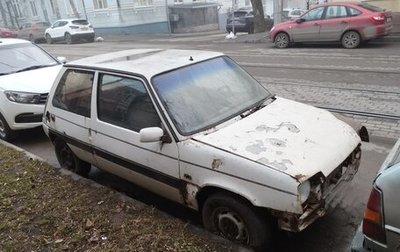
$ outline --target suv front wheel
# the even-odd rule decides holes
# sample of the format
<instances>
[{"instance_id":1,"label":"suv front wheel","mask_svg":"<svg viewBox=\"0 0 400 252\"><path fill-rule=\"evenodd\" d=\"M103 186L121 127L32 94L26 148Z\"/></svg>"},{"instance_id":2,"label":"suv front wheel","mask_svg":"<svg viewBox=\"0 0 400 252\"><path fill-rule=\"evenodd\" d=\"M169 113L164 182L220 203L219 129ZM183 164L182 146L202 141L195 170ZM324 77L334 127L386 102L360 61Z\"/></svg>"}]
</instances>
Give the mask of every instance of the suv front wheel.
<instances>
[{"instance_id":1,"label":"suv front wheel","mask_svg":"<svg viewBox=\"0 0 400 252\"><path fill-rule=\"evenodd\" d=\"M14 139L15 137L15 131L11 130L7 122L1 113L0 114L0 139L4 140L5 141L10 141Z\"/></svg>"}]
</instances>

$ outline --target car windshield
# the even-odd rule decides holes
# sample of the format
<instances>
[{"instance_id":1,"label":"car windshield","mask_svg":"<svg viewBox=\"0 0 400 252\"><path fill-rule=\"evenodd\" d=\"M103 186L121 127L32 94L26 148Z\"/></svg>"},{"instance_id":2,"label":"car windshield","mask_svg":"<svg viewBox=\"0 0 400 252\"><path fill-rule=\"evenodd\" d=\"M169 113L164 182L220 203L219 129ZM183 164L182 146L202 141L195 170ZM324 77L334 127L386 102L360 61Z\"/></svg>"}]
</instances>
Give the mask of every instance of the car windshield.
<instances>
[{"instance_id":1,"label":"car windshield","mask_svg":"<svg viewBox=\"0 0 400 252\"><path fill-rule=\"evenodd\" d=\"M183 135L189 135L214 126L236 116L253 107L271 95L265 88L235 63L227 57L219 57L214 59L209 60L159 75L153 78L152 82L161 100L175 124L179 132Z\"/></svg>"},{"instance_id":2,"label":"car windshield","mask_svg":"<svg viewBox=\"0 0 400 252\"><path fill-rule=\"evenodd\" d=\"M35 68L55 65L59 63L41 49L33 44L27 43L17 44L4 46L0 46L0 75L4 75L17 72L26 69L31 69Z\"/></svg>"}]
</instances>

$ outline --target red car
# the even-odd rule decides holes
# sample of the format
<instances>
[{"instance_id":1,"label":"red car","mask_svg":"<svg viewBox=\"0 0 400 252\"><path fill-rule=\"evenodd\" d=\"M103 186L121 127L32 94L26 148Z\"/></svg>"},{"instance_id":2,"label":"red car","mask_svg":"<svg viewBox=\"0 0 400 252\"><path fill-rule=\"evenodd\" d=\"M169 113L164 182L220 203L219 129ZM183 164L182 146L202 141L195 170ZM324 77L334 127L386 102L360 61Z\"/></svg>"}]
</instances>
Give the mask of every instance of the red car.
<instances>
[{"instance_id":1,"label":"red car","mask_svg":"<svg viewBox=\"0 0 400 252\"><path fill-rule=\"evenodd\" d=\"M17 32L17 31L10 28L2 27L0 27L0 38L16 38L18 33Z\"/></svg>"},{"instance_id":2,"label":"red car","mask_svg":"<svg viewBox=\"0 0 400 252\"><path fill-rule=\"evenodd\" d=\"M365 3L355 3L327 3L318 5L313 8L294 21L289 21L275 25L270 31L268 36L277 48L287 48L290 44L298 42L340 42L344 48L356 48L363 42L389 35L392 29L392 13L375 6Z\"/></svg>"}]
</instances>

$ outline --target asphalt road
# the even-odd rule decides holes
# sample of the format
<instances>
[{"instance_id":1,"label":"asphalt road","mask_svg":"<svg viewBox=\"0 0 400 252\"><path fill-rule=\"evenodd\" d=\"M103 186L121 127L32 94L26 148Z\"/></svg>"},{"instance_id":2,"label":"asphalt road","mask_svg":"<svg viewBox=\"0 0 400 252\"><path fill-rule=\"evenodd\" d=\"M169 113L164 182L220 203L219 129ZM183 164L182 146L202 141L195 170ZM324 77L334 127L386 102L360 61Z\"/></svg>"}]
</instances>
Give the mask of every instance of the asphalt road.
<instances>
[{"instance_id":1,"label":"asphalt road","mask_svg":"<svg viewBox=\"0 0 400 252\"><path fill-rule=\"evenodd\" d=\"M303 45L299 47L285 50L276 50L271 44L261 43L243 43L224 40L224 34L212 34L207 36L185 37L157 36L143 35L139 36L108 38L103 43L88 43L69 45L62 44L48 45L44 44L41 46L56 56L65 56L69 61L92 55L126 49L155 47L162 48L200 49L222 51L236 60L265 85L279 95L289 98L297 98L304 84L312 83L318 85L333 87L350 87L360 89L369 89L386 90L390 92L399 92L400 62L400 43L371 43L359 49L353 50L345 50L336 45ZM364 143L362 147L363 151L361 166L357 175L338 196L328 214L301 233L292 235L282 234L276 237L276 251L330 251L339 252L347 249L362 217L364 207L369 194L374 176L394 142L390 139L373 139L372 143ZM121 191L136 199L152 205L174 216L187 220L195 225L200 225L199 217L196 213L154 195L101 171L96 170L89 175L92 179ZM15 144L43 158L53 165L58 167L53 148L40 129L23 132ZM307 102L307 97L303 97L302 101Z\"/></svg>"}]
</instances>

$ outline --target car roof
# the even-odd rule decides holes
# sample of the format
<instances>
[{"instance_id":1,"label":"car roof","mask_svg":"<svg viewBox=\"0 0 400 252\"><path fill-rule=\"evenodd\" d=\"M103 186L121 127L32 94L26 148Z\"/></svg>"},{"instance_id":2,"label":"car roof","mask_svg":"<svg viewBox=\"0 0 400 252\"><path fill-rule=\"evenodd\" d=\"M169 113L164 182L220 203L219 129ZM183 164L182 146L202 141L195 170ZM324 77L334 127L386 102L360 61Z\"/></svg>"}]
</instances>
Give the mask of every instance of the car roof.
<instances>
[{"instance_id":1,"label":"car roof","mask_svg":"<svg viewBox=\"0 0 400 252\"><path fill-rule=\"evenodd\" d=\"M316 5L316 7L321 6L325 6L338 5L353 6L358 6L357 4L360 2L325 2L327 3L323 3Z\"/></svg>"},{"instance_id":2,"label":"car roof","mask_svg":"<svg viewBox=\"0 0 400 252\"><path fill-rule=\"evenodd\" d=\"M119 51L85 58L67 63L65 66L70 66L88 68L94 68L122 72L126 72L145 76L149 79L157 74L193 64L223 55L223 53L208 51L195 50L159 49L133 49L131 50Z\"/></svg>"},{"instance_id":3,"label":"car roof","mask_svg":"<svg viewBox=\"0 0 400 252\"><path fill-rule=\"evenodd\" d=\"M7 38L0 38L0 47L5 45L20 44L25 44L23 43L27 44L32 43L26 40L21 39Z\"/></svg>"}]
</instances>

